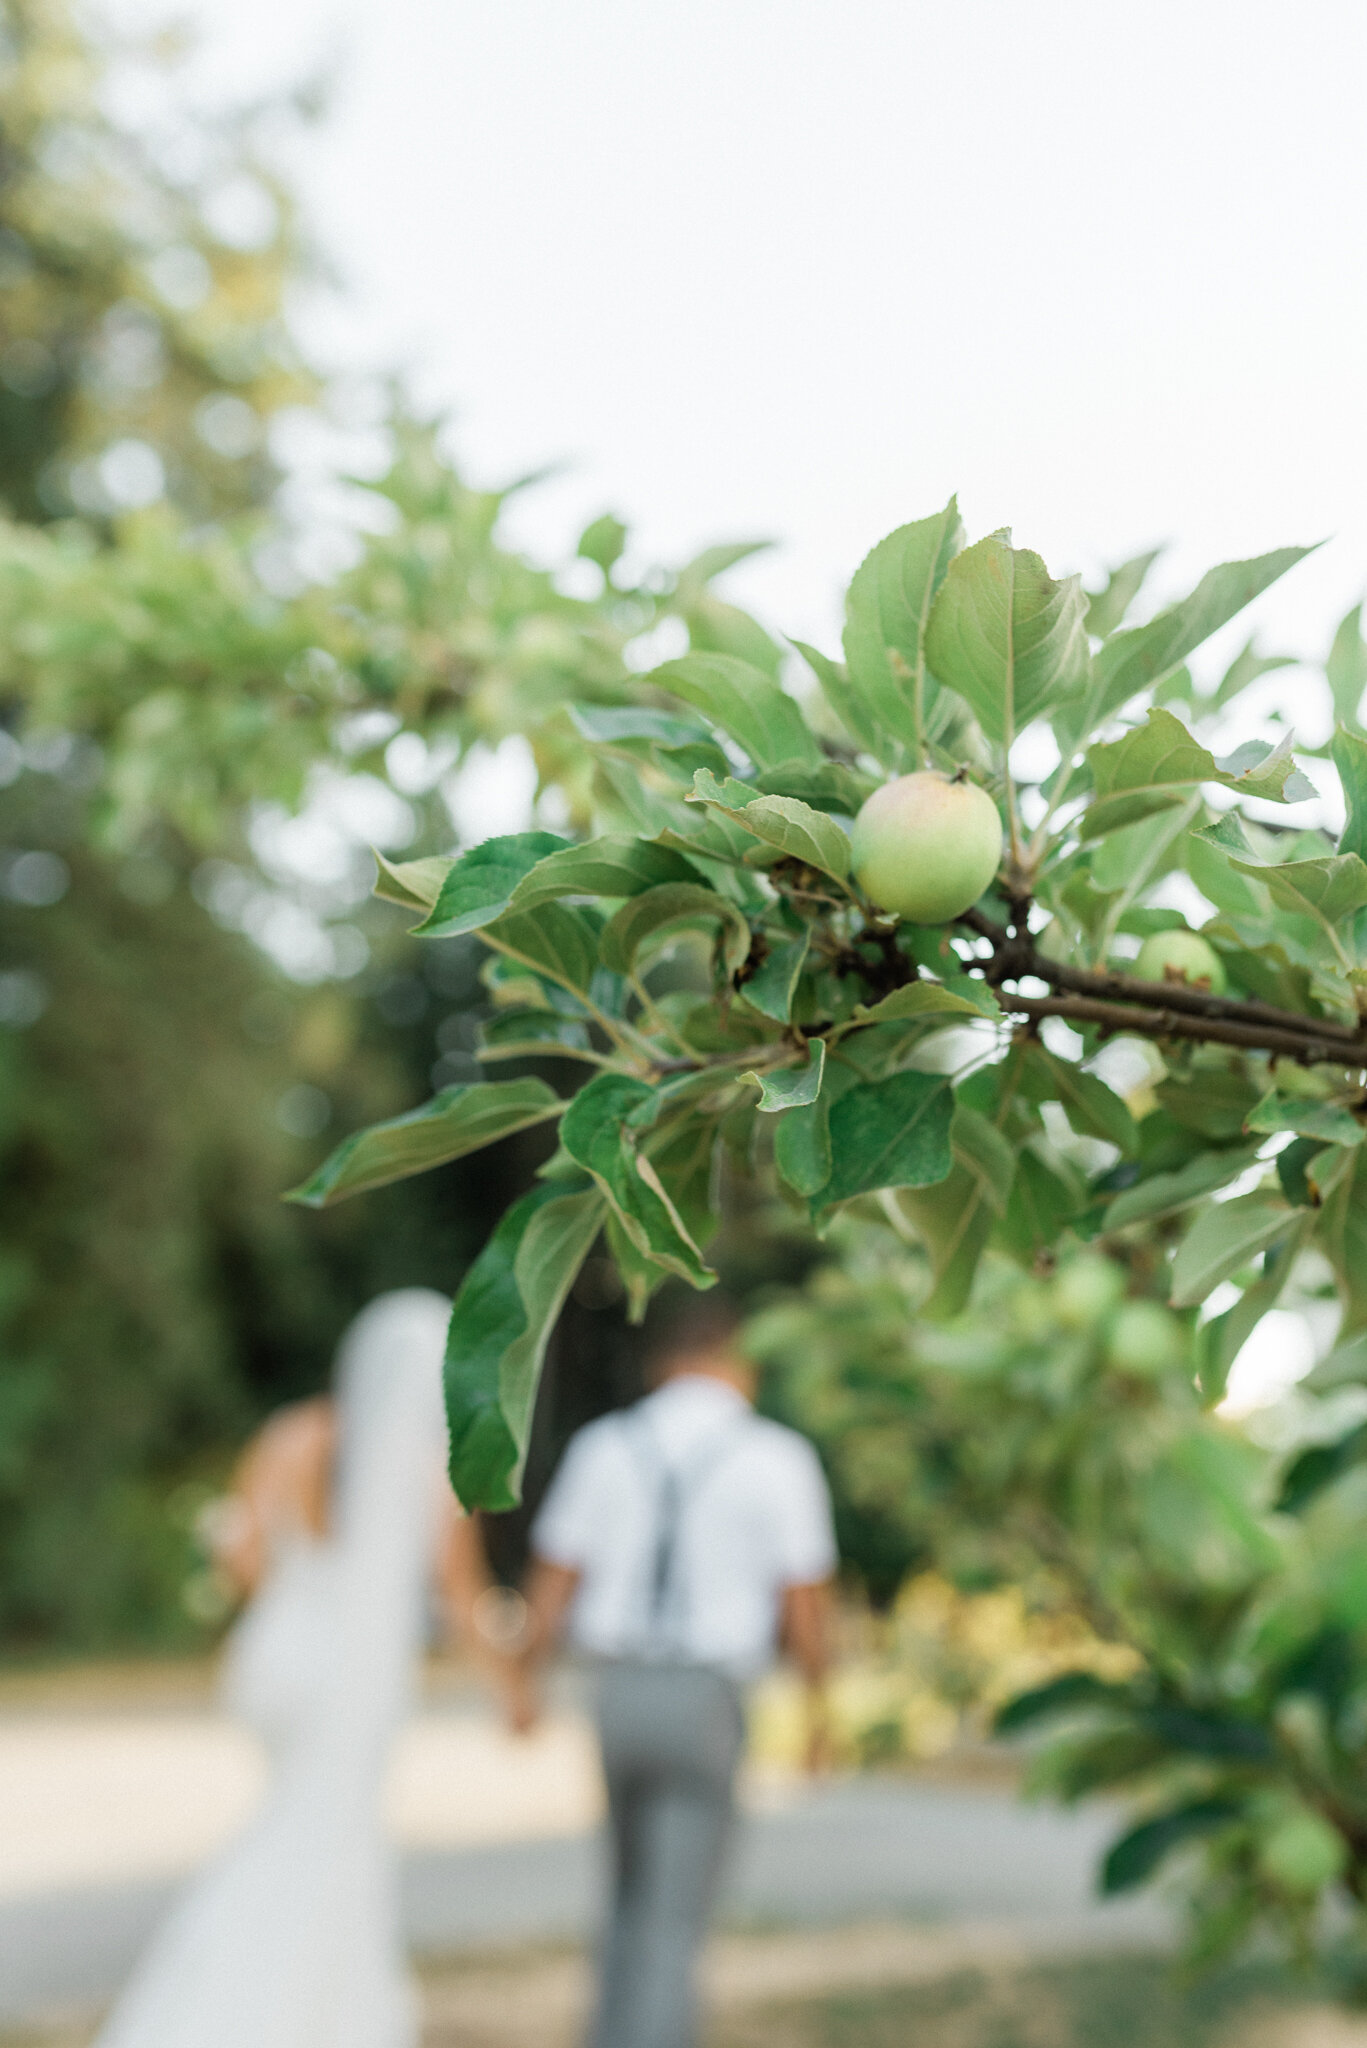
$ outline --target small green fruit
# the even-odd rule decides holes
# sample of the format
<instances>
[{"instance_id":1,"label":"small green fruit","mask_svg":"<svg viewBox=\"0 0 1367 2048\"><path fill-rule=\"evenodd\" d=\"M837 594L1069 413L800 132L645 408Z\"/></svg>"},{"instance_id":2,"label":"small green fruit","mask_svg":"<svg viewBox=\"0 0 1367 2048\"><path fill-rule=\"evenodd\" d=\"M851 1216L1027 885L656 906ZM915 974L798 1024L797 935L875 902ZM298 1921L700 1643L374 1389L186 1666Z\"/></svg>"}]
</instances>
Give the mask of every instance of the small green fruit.
<instances>
[{"instance_id":1,"label":"small green fruit","mask_svg":"<svg viewBox=\"0 0 1367 2048\"><path fill-rule=\"evenodd\" d=\"M1125 1291L1125 1278L1121 1268L1112 1260L1092 1253L1075 1258L1061 1269L1054 1283L1054 1305L1058 1320L1070 1329L1081 1330L1092 1327L1114 1308Z\"/></svg>"},{"instance_id":2,"label":"small green fruit","mask_svg":"<svg viewBox=\"0 0 1367 2048\"><path fill-rule=\"evenodd\" d=\"M861 808L852 829L852 869L860 886L879 909L920 924L946 923L971 907L989 886L1000 864L1003 839L1000 819L994 801L977 785L928 770L894 779L873 793Z\"/></svg>"},{"instance_id":3,"label":"small green fruit","mask_svg":"<svg viewBox=\"0 0 1367 2048\"><path fill-rule=\"evenodd\" d=\"M1338 1830L1318 1813L1307 1807L1279 1822L1258 1846L1258 1863L1264 1875L1285 1892L1312 1896L1340 1876L1347 1862L1347 1847Z\"/></svg>"},{"instance_id":4,"label":"small green fruit","mask_svg":"<svg viewBox=\"0 0 1367 2048\"><path fill-rule=\"evenodd\" d=\"M1211 994L1220 995L1226 991L1227 979L1222 962L1207 941L1198 934L1181 928L1151 935L1144 943L1134 964L1133 972L1137 978L1151 981L1178 980L1207 988Z\"/></svg>"},{"instance_id":5,"label":"small green fruit","mask_svg":"<svg viewBox=\"0 0 1367 2048\"><path fill-rule=\"evenodd\" d=\"M1178 1365L1184 1356L1185 1346L1181 1327L1171 1313L1160 1304L1149 1300L1130 1300L1122 1303L1115 1313L1106 1332L1105 1349L1108 1364L1118 1372L1141 1377L1156 1377Z\"/></svg>"}]
</instances>

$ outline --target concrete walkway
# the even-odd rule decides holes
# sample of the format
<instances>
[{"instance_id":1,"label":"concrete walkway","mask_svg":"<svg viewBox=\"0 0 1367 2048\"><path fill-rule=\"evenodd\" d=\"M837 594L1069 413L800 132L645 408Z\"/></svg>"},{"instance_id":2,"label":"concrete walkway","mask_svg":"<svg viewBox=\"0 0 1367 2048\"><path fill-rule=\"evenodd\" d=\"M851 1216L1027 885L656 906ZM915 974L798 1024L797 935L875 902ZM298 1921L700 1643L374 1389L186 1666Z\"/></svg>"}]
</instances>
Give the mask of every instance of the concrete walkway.
<instances>
[{"instance_id":1,"label":"concrete walkway","mask_svg":"<svg viewBox=\"0 0 1367 2048\"><path fill-rule=\"evenodd\" d=\"M986 1921L1064 1943L1162 1943L1169 1929L1151 1900L1100 1905L1092 1895L1092 1876L1111 1824L1105 1815L1022 1808L1007 1791L861 1779L825 1784L781 1809L749 1814L726 1892L724 1918L733 1925L814 1925L894 1918L923 1922ZM587 1833L408 1851L403 1860L405 1921L414 1948L432 1954L583 1935L593 1924L602 1879L597 1842ZM175 1880L142 1880L49 1889L0 1901L0 2019L8 2023L105 2000L123 1979L176 1889Z\"/></svg>"},{"instance_id":2,"label":"concrete walkway","mask_svg":"<svg viewBox=\"0 0 1367 2048\"><path fill-rule=\"evenodd\" d=\"M0 2025L11 2026L58 2010L89 2011L117 1990L179 1886L249 1819L264 1786L264 1765L254 1742L215 1709L208 1668L155 1682L132 1672L116 1686L94 1674L37 1691L10 1683L0 1690ZM1163 1916L1149 1900L1102 1906L1093 1897L1093 1873L1113 1824L1107 1813L1023 1807L1000 1771L983 1783L910 1776L807 1781L752 1769L743 1785L746 1814L727 1889L723 1916L733 1928L837 1927L872 1921L939 1927L980 1923L1051 1944L1160 1942L1169 1934ZM459 1671L429 1678L427 1700L398 1743L386 1797L387 1825L401 1852L405 1927L417 1953L452 1956L581 1938L594 1926L602 1881L597 1829L602 1795L581 1686L572 1672L559 1675L552 1714L530 1741L503 1734L478 1691Z\"/></svg>"}]
</instances>

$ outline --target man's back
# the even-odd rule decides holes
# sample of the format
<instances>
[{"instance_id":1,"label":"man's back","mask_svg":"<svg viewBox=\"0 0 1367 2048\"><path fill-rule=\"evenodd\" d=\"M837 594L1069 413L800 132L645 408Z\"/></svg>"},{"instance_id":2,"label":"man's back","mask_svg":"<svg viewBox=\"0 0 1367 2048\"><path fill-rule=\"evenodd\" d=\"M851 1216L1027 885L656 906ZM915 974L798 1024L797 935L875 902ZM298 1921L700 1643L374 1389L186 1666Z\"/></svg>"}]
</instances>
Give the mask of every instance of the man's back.
<instances>
[{"instance_id":1,"label":"man's back","mask_svg":"<svg viewBox=\"0 0 1367 2048\"><path fill-rule=\"evenodd\" d=\"M754 1415L747 1397L751 1371L735 1344L735 1314L702 1303L658 1342L651 1360L664 1384L632 1409L592 1424L573 1439L534 1525L523 1665L528 1683L514 1698L514 1725L529 1726L536 1704L529 1677L569 1611L573 1637L597 1662L596 1709L613 1851L613 1903L599 1967L599 2000L590 2035L591 2048L690 2048L696 2037L693 1973L734 1812L734 1777L744 1737L743 1684L768 1664L780 1634L807 1682L816 1736L826 1660L825 1595L835 1558L829 1499L816 1454L797 1434Z\"/></svg>"},{"instance_id":2,"label":"man's back","mask_svg":"<svg viewBox=\"0 0 1367 2048\"><path fill-rule=\"evenodd\" d=\"M538 1556L581 1574L570 1625L577 1647L599 1657L673 1658L749 1678L763 1668L772 1654L784 1589L825 1579L834 1565L834 1551L825 1481L812 1447L793 1431L754 1415L741 1392L714 1377L684 1373L631 1408L588 1426L573 1440L537 1519L532 1540Z\"/></svg>"}]
</instances>

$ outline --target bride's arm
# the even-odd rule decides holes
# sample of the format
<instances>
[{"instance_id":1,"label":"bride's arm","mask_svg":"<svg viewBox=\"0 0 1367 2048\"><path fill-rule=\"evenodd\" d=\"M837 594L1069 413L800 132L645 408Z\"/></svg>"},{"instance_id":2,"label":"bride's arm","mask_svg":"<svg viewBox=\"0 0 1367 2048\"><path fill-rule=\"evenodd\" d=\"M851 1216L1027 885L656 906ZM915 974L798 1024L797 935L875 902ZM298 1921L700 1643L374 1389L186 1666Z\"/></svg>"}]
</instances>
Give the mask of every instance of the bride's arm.
<instances>
[{"instance_id":1,"label":"bride's arm","mask_svg":"<svg viewBox=\"0 0 1367 2048\"><path fill-rule=\"evenodd\" d=\"M470 1645L478 1644L484 1637L479 1625L479 1602L493 1584L476 1516L465 1514L449 1493L443 1497L442 1520L438 1535L435 1570L437 1589L449 1635Z\"/></svg>"},{"instance_id":2,"label":"bride's arm","mask_svg":"<svg viewBox=\"0 0 1367 2048\"><path fill-rule=\"evenodd\" d=\"M233 1474L227 1494L207 1519L207 1537L215 1564L239 1596L248 1598L257 1590L269 1566L274 1545L284 1531L306 1532L316 1536L326 1534L336 1435L335 1410L327 1397L292 1404L269 1419L248 1443Z\"/></svg>"}]
</instances>

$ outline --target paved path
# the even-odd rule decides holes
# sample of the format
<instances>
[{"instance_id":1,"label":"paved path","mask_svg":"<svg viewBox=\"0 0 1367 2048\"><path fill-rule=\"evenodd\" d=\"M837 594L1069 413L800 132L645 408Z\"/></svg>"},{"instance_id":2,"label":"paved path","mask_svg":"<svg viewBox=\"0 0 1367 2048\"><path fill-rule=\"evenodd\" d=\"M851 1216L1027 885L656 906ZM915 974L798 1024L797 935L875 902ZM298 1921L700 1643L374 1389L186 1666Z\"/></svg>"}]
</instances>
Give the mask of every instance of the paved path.
<instances>
[{"instance_id":1,"label":"paved path","mask_svg":"<svg viewBox=\"0 0 1367 2048\"><path fill-rule=\"evenodd\" d=\"M1148 1900L1101 1905L1092 1896L1092 1874L1112 1824L1105 1814L1021 1807L1009 1791L869 1778L828 1783L777 1810L750 1813L737 1849L724 1914L733 1925L836 1924L889 1916L931 1922L970 1920L1049 1930L1061 1941L1160 1942L1168 1931L1161 1912ZM405 1918L414 1946L432 1954L583 1934L592 1925L601 1879L595 1838L580 1833L442 1848L409 1848L404 1857ZM108 1996L124 1975L177 1887L166 1879L60 1888L0 1899L0 2020L11 2023L58 2007L87 2005Z\"/></svg>"}]
</instances>

